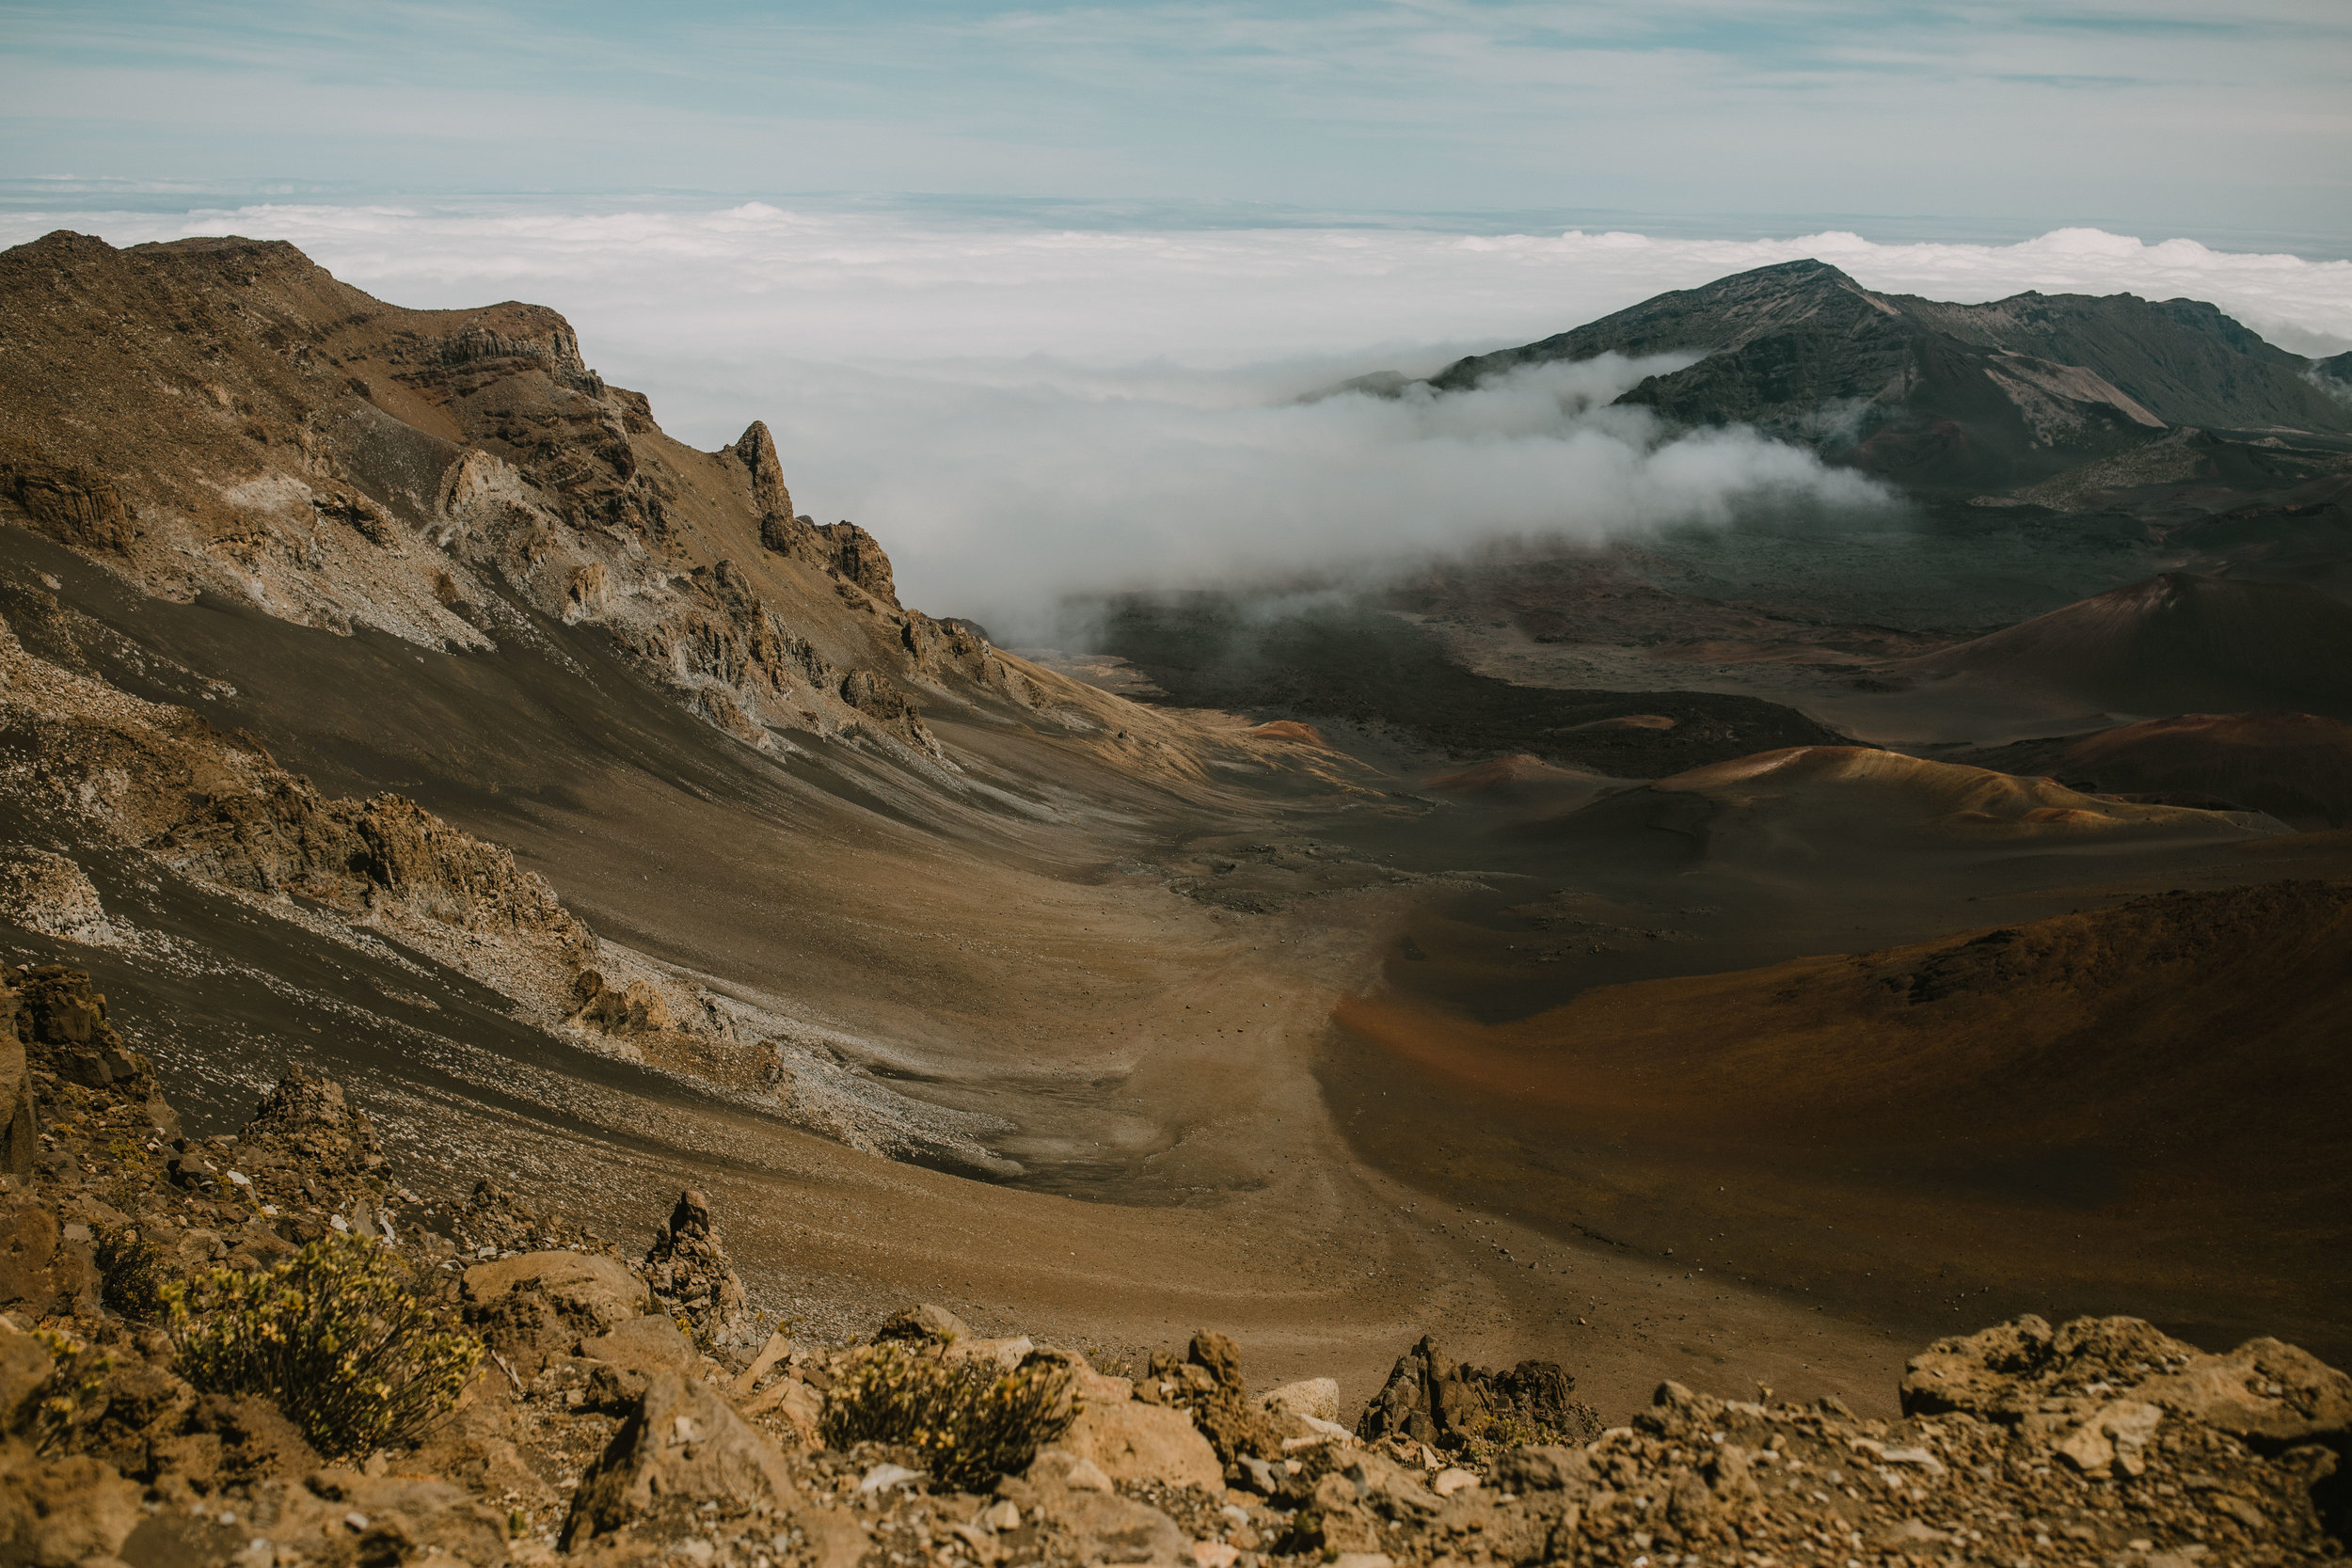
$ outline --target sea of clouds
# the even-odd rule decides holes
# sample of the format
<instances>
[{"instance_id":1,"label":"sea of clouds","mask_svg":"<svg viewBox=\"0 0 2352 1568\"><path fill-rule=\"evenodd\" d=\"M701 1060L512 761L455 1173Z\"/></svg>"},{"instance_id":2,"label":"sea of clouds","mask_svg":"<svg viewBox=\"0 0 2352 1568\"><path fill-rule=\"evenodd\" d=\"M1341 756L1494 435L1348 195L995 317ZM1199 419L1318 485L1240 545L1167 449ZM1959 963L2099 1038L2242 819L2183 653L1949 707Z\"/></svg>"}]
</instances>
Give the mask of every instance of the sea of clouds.
<instances>
[{"instance_id":1,"label":"sea of clouds","mask_svg":"<svg viewBox=\"0 0 2352 1568\"><path fill-rule=\"evenodd\" d=\"M2030 289L2208 299L2296 353L2352 349L2352 264L2067 229L2017 244L1877 244L1845 231L1756 240L1666 238L1622 232L1498 236L1399 227L1058 228L1007 218L840 206L607 207L538 200L0 215L0 244L71 226L118 244L226 231L293 241L345 280L401 305L442 308L519 297L562 309L607 379L648 392L671 435L714 448L760 417L774 428L800 510L865 523L891 550L908 603L980 619L1010 641L1045 635L1059 594L1365 567L1522 538L1600 539L1684 521L1721 521L1752 505L1843 511L1886 504L1867 483L1748 432L1674 436L1609 400L1665 364L1614 358L1527 371L1467 395L1399 400L1311 395L1374 370L1428 373L1458 355L1547 336L1665 291L1793 258L1819 257L1875 289L1974 302Z\"/></svg>"}]
</instances>

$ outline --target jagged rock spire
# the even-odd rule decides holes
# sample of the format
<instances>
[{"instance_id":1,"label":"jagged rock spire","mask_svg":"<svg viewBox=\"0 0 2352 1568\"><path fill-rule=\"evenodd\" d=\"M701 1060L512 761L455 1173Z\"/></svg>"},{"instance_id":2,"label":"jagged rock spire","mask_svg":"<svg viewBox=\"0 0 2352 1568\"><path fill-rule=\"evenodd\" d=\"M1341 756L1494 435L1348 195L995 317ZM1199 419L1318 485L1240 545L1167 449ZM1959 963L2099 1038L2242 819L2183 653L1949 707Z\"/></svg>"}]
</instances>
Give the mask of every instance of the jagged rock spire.
<instances>
[{"instance_id":1,"label":"jagged rock spire","mask_svg":"<svg viewBox=\"0 0 2352 1568\"><path fill-rule=\"evenodd\" d=\"M785 483L776 444L764 421L755 420L730 450L738 461L743 465L750 476L754 502L762 515L792 516L792 501Z\"/></svg>"}]
</instances>

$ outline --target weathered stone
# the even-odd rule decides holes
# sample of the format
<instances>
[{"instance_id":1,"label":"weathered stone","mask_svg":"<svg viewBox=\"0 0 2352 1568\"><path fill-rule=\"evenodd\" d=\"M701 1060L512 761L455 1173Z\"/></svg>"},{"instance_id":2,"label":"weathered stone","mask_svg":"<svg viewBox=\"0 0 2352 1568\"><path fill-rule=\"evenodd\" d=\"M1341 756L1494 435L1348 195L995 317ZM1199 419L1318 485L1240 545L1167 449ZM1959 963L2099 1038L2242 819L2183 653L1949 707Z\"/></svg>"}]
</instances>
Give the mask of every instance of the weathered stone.
<instances>
[{"instance_id":1,"label":"weathered stone","mask_svg":"<svg viewBox=\"0 0 2352 1568\"><path fill-rule=\"evenodd\" d=\"M0 1439L22 1430L31 1420L42 1384L51 1374L55 1361L47 1349L34 1337L0 1322Z\"/></svg>"},{"instance_id":2,"label":"weathered stone","mask_svg":"<svg viewBox=\"0 0 2352 1568\"><path fill-rule=\"evenodd\" d=\"M35 1319L74 1311L81 1304L95 1303L98 1280L87 1243L65 1240L57 1214L49 1206L23 1194L0 1194L0 1307Z\"/></svg>"},{"instance_id":3,"label":"weathered stone","mask_svg":"<svg viewBox=\"0 0 2352 1568\"><path fill-rule=\"evenodd\" d=\"M2185 1415L2268 1449L2314 1441L2340 1442L2352 1435L2352 1376L2327 1365L2300 1348L2268 1337L2248 1341L2222 1356L2200 1355L2170 1374L2149 1379L2133 1390L2139 1399Z\"/></svg>"},{"instance_id":4,"label":"weathered stone","mask_svg":"<svg viewBox=\"0 0 2352 1568\"><path fill-rule=\"evenodd\" d=\"M1158 1511L1105 1490L1047 1483L1024 1488L1031 1502L1023 1512L1038 1525L1058 1533L1072 1560L1089 1563L1152 1564L1167 1568L1191 1565L1190 1541L1172 1520Z\"/></svg>"},{"instance_id":5,"label":"weathered stone","mask_svg":"<svg viewBox=\"0 0 2352 1568\"><path fill-rule=\"evenodd\" d=\"M1493 1474L1497 1486L1514 1492L1559 1491L1580 1497L1589 1493L1595 1483L1588 1458L1581 1449L1548 1445L1525 1447L1508 1451L1496 1460Z\"/></svg>"},{"instance_id":6,"label":"weathered stone","mask_svg":"<svg viewBox=\"0 0 2352 1568\"><path fill-rule=\"evenodd\" d=\"M580 1484L563 1534L566 1546L619 1528L666 1504L715 1501L737 1511L788 1502L795 1493L782 1456L769 1439L746 1423L713 1388L667 1371L652 1379L639 1407Z\"/></svg>"},{"instance_id":7,"label":"weathered stone","mask_svg":"<svg viewBox=\"0 0 2352 1568\"><path fill-rule=\"evenodd\" d=\"M2154 1405L2137 1401L2118 1401L2103 1406L2055 1446L2058 1454L2085 1475L2106 1476L2111 1468L2120 1468L2129 1475L2138 1475L2144 1467L2138 1452L2163 1419L2164 1412Z\"/></svg>"},{"instance_id":8,"label":"weathered stone","mask_svg":"<svg viewBox=\"0 0 2352 1568\"><path fill-rule=\"evenodd\" d=\"M1130 1402L1084 1409L1057 1445L1075 1457L1091 1461L1115 1481L1156 1481L1171 1485L1194 1485L1212 1492L1221 1490L1224 1468L1216 1451L1184 1410Z\"/></svg>"},{"instance_id":9,"label":"weathered stone","mask_svg":"<svg viewBox=\"0 0 2352 1568\"><path fill-rule=\"evenodd\" d=\"M1368 1442L1393 1435L1440 1448L1458 1449L1470 1443L1522 1442L1533 1436L1588 1439L1598 1434L1599 1421L1590 1407L1570 1398L1575 1380L1555 1363L1528 1360L1504 1372L1453 1363L1443 1358L1433 1338L1425 1337L1396 1363L1387 1383L1357 1422L1356 1435Z\"/></svg>"},{"instance_id":10,"label":"weathered stone","mask_svg":"<svg viewBox=\"0 0 2352 1568\"><path fill-rule=\"evenodd\" d=\"M2273 1451L2304 1441L2339 1441L2352 1434L2352 1378L2292 1345L2258 1338L2219 1357L2163 1334L2142 1320L2118 1317L2076 1320L2058 1329L2029 1314L1964 1338L1941 1339L1909 1361L1900 1392L1906 1414L1938 1414L1952 1410L2031 1427L2046 1400L2130 1394L2135 1401L2189 1416Z\"/></svg>"},{"instance_id":11,"label":"weathered stone","mask_svg":"<svg viewBox=\"0 0 2352 1568\"><path fill-rule=\"evenodd\" d=\"M656 1315L626 1320L603 1335L581 1339L579 1354L649 1378L665 1371L689 1373L700 1358L692 1343L671 1319Z\"/></svg>"},{"instance_id":12,"label":"weathered stone","mask_svg":"<svg viewBox=\"0 0 2352 1568\"><path fill-rule=\"evenodd\" d=\"M812 1443L818 1438L824 1402L822 1395L798 1378L788 1376L779 1379L753 1399L746 1407L747 1414L769 1416L784 1421L803 1443Z\"/></svg>"},{"instance_id":13,"label":"weathered stone","mask_svg":"<svg viewBox=\"0 0 2352 1568\"><path fill-rule=\"evenodd\" d=\"M764 1335L751 1313L742 1283L732 1268L707 1199L698 1190L682 1191L667 1221L660 1227L641 1270L660 1306L681 1323L698 1343L714 1351L743 1350L761 1342Z\"/></svg>"},{"instance_id":14,"label":"weathered stone","mask_svg":"<svg viewBox=\"0 0 2352 1568\"><path fill-rule=\"evenodd\" d=\"M0 1560L18 1568L69 1568L113 1560L142 1519L141 1488L92 1458L77 1454L43 1460L19 1442L0 1444Z\"/></svg>"},{"instance_id":15,"label":"weathered stone","mask_svg":"<svg viewBox=\"0 0 2352 1568\"><path fill-rule=\"evenodd\" d=\"M1335 1423L1340 1419L1339 1386L1336 1380L1327 1377L1304 1380L1279 1386L1262 1395L1260 1402L1268 1408Z\"/></svg>"},{"instance_id":16,"label":"weathered stone","mask_svg":"<svg viewBox=\"0 0 2352 1568\"><path fill-rule=\"evenodd\" d=\"M971 1329L957 1315L936 1305L925 1304L900 1310L888 1319L875 1334L878 1340L950 1342L972 1338Z\"/></svg>"},{"instance_id":17,"label":"weathered stone","mask_svg":"<svg viewBox=\"0 0 2352 1568\"><path fill-rule=\"evenodd\" d=\"M22 1177L30 1171L38 1150L38 1133L27 1052L18 1034L19 1005L16 990L0 976L0 1174Z\"/></svg>"},{"instance_id":18,"label":"weathered stone","mask_svg":"<svg viewBox=\"0 0 2352 1568\"><path fill-rule=\"evenodd\" d=\"M321 1459L304 1435L271 1401L258 1396L215 1394L197 1399L187 1420L191 1433L215 1435L219 1441L219 1474L224 1482L240 1483L273 1476L299 1476L318 1467Z\"/></svg>"},{"instance_id":19,"label":"weathered stone","mask_svg":"<svg viewBox=\"0 0 2352 1568\"><path fill-rule=\"evenodd\" d=\"M773 436L763 420L754 420L728 451L747 471L755 512L763 516L781 515L788 518L792 514L792 502L783 476L779 453Z\"/></svg>"},{"instance_id":20,"label":"weathered stone","mask_svg":"<svg viewBox=\"0 0 2352 1568\"><path fill-rule=\"evenodd\" d=\"M470 1310L492 1308L519 1288L534 1288L576 1334L598 1333L644 1312L649 1305L644 1282L616 1259L567 1251L532 1253L476 1265L464 1274L464 1295Z\"/></svg>"}]
</instances>

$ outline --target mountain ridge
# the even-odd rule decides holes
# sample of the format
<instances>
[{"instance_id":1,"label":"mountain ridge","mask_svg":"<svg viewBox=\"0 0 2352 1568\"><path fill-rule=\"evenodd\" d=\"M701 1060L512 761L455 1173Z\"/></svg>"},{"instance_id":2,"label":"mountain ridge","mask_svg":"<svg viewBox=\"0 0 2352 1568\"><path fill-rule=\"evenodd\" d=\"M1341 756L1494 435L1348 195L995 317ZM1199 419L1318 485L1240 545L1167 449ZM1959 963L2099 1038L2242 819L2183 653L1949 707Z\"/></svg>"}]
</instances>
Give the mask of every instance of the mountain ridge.
<instances>
[{"instance_id":1,"label":"mountain ridge","mask_svg":"<svg viewBox=\"0 0 2352 1568\"><path fill-rule=\"evenodd\" d=\"M1617 399L1687 426L1738 422L1816 448L1827 458L1930 492L2003 489L2136 449L2169 430L2190 427L2328 437L2352 433L2352 404L2320 384L2330 364L2279 350L2209 303L2028 292L1976 306L1868 290L1831 264L1808 258L1737 274L1692 290L1673 291L1546 340L1458 359L1425 381L1434 392L1460 391L1519 367L1615 352L1629 356L1698 349L1705 356L1684 370L1648 378Z\"/></svg>"}]
</instances>

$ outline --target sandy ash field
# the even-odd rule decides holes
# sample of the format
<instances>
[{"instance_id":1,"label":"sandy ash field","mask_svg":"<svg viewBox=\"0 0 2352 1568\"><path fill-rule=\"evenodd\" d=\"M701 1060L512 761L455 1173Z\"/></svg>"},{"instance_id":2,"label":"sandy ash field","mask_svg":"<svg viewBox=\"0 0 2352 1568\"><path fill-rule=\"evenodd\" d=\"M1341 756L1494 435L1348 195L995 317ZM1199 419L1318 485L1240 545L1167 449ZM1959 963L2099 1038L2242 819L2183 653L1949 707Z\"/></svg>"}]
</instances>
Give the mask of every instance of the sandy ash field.
<instances>
[{"instance_id":1,"label":"sandy ash field","mask_svg":"<svg viewBox=\"0 0 2352 1568\"><path fill-rule=\"evenodd\" d=\"M2341 1362L2347 1339L2344 975L2352 847L2340 832L2342 603L2104 523L2059 547L1910 521L1904 535L1976 574L1909 618L1855 573L1822 575L1809 618L1701 580L1757 550L1783 565L1855 557L1852 538L1727 537L1406 586L1237 652L1209 604L1128 606L1101 654L1024 656L898 603L882 540L795 515L765 426L713 453L665 437L643 400L602 383L551 311L402 312L332 281L288 247L205 241L133 252L56 236L9 254L10 330L54 356L12 356L9 526L0 530L0 611L11 629L7 833L80 866L112 925L92 941L60 935L20 900L0 947L88 969L197 1131L230 1130L291 1060L342 1079L407 1163L462 1196L480 1171L632 1240L690 1183L708 1190L756 1307L808 1336L842 1338L910 1301L1127 1356L1221 1328L1265 1380L1331 1374L1359 1402L1420 1335L1483 1364L1554 1359L1611 1420L1668 1377L1724 1397L1827 1395L1884 1414L1915 1346L2018 1311L2133 1313L2213 1347L2272 1332ZM389 790L432 814L415 861L326 856L312 828ZM502 847L561 904L491 918L476 874ZM162 325L101 364L95 325L133 309ZM2187 724L2219 702L2292 720ZM2187 698L2153 702L2144 680L2170 670Z\"/></svg>"}]
</instances>

